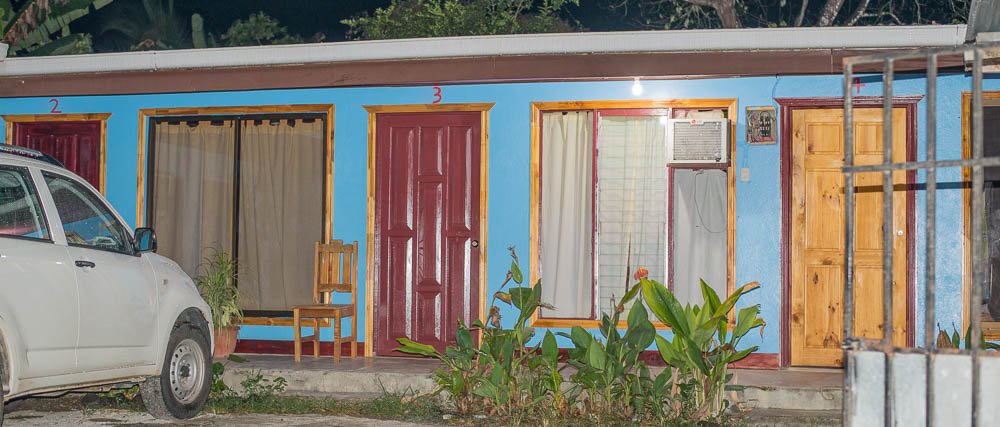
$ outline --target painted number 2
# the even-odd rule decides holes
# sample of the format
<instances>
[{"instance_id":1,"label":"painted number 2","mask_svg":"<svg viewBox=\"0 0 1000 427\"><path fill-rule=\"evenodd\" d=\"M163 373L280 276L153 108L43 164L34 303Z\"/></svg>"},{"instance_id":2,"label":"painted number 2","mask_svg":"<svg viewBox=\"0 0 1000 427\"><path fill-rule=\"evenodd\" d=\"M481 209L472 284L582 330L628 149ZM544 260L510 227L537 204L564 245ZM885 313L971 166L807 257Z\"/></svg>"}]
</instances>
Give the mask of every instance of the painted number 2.
<instances>
[{"instance_id":1,"label":"painted number 2","mask_svg":"<svg viewBox=\"0 0 1000 427\"><path fill-rule=\"evenodd\" d=\"M433 95L434 99L432 102L433 104L437 104L441 102L443 98L441 94L442 90L439 86L434 86L433 89L434 89L434 93Z\"/></svg>"},{"instance_id":2,"label":"painted number 2","mask_svg":"<svg viewBox=\"0 0 1000 427\"><path fill-rule=\"evenodd\" d=\"M52 107L50 111L50 113L55 114L59 114L63 112L58 108L59 106L59 100L55 98L53 98L48 101L52 103Z\"/></svg>"}]
</instances>

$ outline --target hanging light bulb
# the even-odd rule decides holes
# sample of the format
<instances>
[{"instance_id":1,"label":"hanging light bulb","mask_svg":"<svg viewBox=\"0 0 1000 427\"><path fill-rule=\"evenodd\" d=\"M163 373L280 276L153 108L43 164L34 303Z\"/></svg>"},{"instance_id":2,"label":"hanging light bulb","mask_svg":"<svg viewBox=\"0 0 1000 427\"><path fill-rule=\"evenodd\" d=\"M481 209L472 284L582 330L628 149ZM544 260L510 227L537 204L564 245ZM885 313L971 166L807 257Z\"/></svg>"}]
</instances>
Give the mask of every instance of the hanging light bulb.
<instances>
[{"instance_id":1,"label":"hanging light bulb","mask_svg":"<svg viewBox=\"0 0 1000 427\"><path fill-rule=\"evenodd\" d=\"M643 87L640 82L640 79L636 76L633 81L633 84L631 88L631 93L635 96L640 96L643 92Z\"/></svg>"}]
</instances>

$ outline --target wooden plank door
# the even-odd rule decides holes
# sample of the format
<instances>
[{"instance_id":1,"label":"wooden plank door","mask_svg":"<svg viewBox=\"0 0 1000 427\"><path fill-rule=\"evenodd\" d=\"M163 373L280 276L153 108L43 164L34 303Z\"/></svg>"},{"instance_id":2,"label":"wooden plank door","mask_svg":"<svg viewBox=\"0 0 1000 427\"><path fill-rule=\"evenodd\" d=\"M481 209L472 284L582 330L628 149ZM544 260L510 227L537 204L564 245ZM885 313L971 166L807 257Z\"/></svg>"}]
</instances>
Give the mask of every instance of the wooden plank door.
<instances>
[{"instance_id":1,"label":"wooden plank door","mask_svg":"<svg viewBox=\"0 0 1000 427\"><path fill-rule=\"evenodd\" d=\"M102 191L101 180L101 121L67 121L63 122L13 122L13 144L43 152L58 160L65 165L67 169L79 175L96 188Z\"/></svg>"},{"instance_id":2,"label":"wooden plank door","mask_svg":"<svg viewBox=\"0 0 1000 427\"><path fill-rule=\"evenodd\" d=\"M803 109L792 111L791 221L791 283L790 320L791 364L803 366L841 366L843 361L842 341L843 337L844 215L844 177L840 169L844 164L843 109ZM883 318L882 251L882 173L856 175L856 226L854 335L881 339ZM894 343L903 346L906 342L907 274L907 238L906 193L900 188L906 181L905 172L896 172L894 176L893 217L888 226L894 227L893 278ZM854 112L854 154L856 165L882 163L882 110L878 108L856 108ZM893 110L893 160L899 162L906 160L906 112L902 107Z\"/></svg>"},{"instance_id":3,"label":"wooden plank door","mask_svg":"<svg viewBox=\"0 0 1000 427\"><path fill-rule=\"evenodd\" d=\"M404 355L393 351L398 346L396 339L402 337L433 345L441 351L453 341L458 320L470 323L479 316L479 277L481 112L443 113L396 113L376 115L376 204L376 263L374 351L379 355Z\"/></svg>"}]
</instances>

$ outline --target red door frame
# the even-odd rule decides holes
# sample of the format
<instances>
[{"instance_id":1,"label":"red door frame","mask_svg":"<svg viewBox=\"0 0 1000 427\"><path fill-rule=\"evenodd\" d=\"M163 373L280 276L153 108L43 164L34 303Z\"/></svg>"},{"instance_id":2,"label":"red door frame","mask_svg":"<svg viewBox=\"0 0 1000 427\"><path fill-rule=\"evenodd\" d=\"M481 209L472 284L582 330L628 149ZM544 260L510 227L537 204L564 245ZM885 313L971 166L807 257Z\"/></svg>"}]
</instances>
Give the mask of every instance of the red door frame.
<instances>
[{"instance_id":1,"label":"red door frame","mask_svg":"<svg viewBox=\"0 0 1000 427\"><path fill-rule=\"evenodd\" d=\"M811 97L807 98L774 98L781 107L780 131L781 249L781 303L780 348L779 367L784 368L790 366L791 353L790 332L791 264L790 254L791 242L791 164L792 114L794 110L811 109L842 109L844 105L843 97ZM907 171L907 200L906 205L907 227L907 306L906 310L907 346L913 346L915 334L915 291L915 194L916 170ZM906 109L906 134L907 161L916 161L917 115L917 105L924 98L920 95L894 96L893 107ZM872 96L852 97L855 108L882 108L884 98Z\"/></svg>"},{"instance_id":2,"label":"red door frame","mask_svg":"<svg viewBox=\"0 0 1000 427\"><path fill-rule=\"evenodd\" d=\"M98 159L98 182L93 184L101 194L106 194L106 176L107 166L106 162L107 144L107 121L112 113L85 113L83 114L39 114L1 115L6 125L5 140L7 144L15 145L15 129L19 124L77 122L99 122Z\"/></svg>"},{"instance_id":3,"label":"red door frame","mask_svg":"<svg viewBox=\"0 0 1000 427\"><path fill-rule=\"evenodd\" d=\"M368 113L368 136L367 219L365 286L365 344L364 348L366 357L375 356L374 342L375 310L376 260L377 237L375 233L376 222L375 211L376 188L377 114L402 113L455 112L478 112L480 116L480 160L479 179L480 183L479 196L480 207L479 218L480 235L479 242L478 307L477 318L484 319L486 312L488 242L487 238L488 222L487 214L488 208L488 154L489 150L488 137L489 132L488 113L495 103L465 103L461 104L420 104L363 106Z\"/></svg>"}]
</instances>

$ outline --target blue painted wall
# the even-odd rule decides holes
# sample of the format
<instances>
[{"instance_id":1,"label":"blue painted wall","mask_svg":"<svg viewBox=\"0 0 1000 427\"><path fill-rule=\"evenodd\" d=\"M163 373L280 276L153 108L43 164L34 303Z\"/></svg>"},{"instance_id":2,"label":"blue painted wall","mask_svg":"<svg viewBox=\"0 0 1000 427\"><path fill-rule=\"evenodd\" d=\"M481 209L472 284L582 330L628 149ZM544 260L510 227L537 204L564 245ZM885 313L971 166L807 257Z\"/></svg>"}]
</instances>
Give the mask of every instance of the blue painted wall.
<instances>
[{"instance_id":1,"label":"blue painted wall","mask_svg":"<svg viewBox=\"0 0 1000 427\"><path fill-rule=\"evenodd\" d=\"M526 261L529 245L529 206L530 102L549 101L632 99L738 98L740 110L737 127L735 167L750 169L750 181L737 181L736 278L738 284L756 280L762 287L747 296L741 305L760 304L767 325L762 335L751 334L744 343L760 345L760 352L778 353L780 345L780 256L781 208L778 145L748 146L745 140L743 107L775 105L775 97L841 96L841 76L798 76L683 80L643 81L644 92L639 98L631 94L632 81L456 85L443 87L443 103L492 102L496 104L490 112L488 270L490 293L494 292L504 276L509 259L505 247L515 244ZM148 108L301 104L335 104L334 237L360 241L365 251L366 211L367 114L362 105L431 103L434 90L427 86L282 90L145 95L59 97L59 106L63 113L112 113L108 122L107 197L127 220L134 223L136 197L138 110ZM940 192L938 206L938 315L942 326L961 325L961 258L961 193L953 184ZM939 159L961 157L960 91L970 88L970 79L963 75L947 75L940 77L938 113ZM4 114L47 114L51 108L50 98L0 98L0 111ZM923 289L924 194L917 194L917 289ZM244 339L292 339L290 327L244 327L240 335ZM926 82L921 76L900 76L895 85L896 95L923 94ZM925 100L919 104L919 158L924 158ZM940 172L938 181L956 183L961 180L958 169ZM876 80L860 88L860 95L881 95L881 86ZM987 78L986 89L1000 89L1000 81ZM924 295L918 294L918 319L922 319ZM505 308L504 317L511 320L514 311ZM918 321L918 343L923 333L922 322ZM359 300L366 298L363 286ZM358 325L365 324L363 312Z\"/></svg>"}]
</instances>

